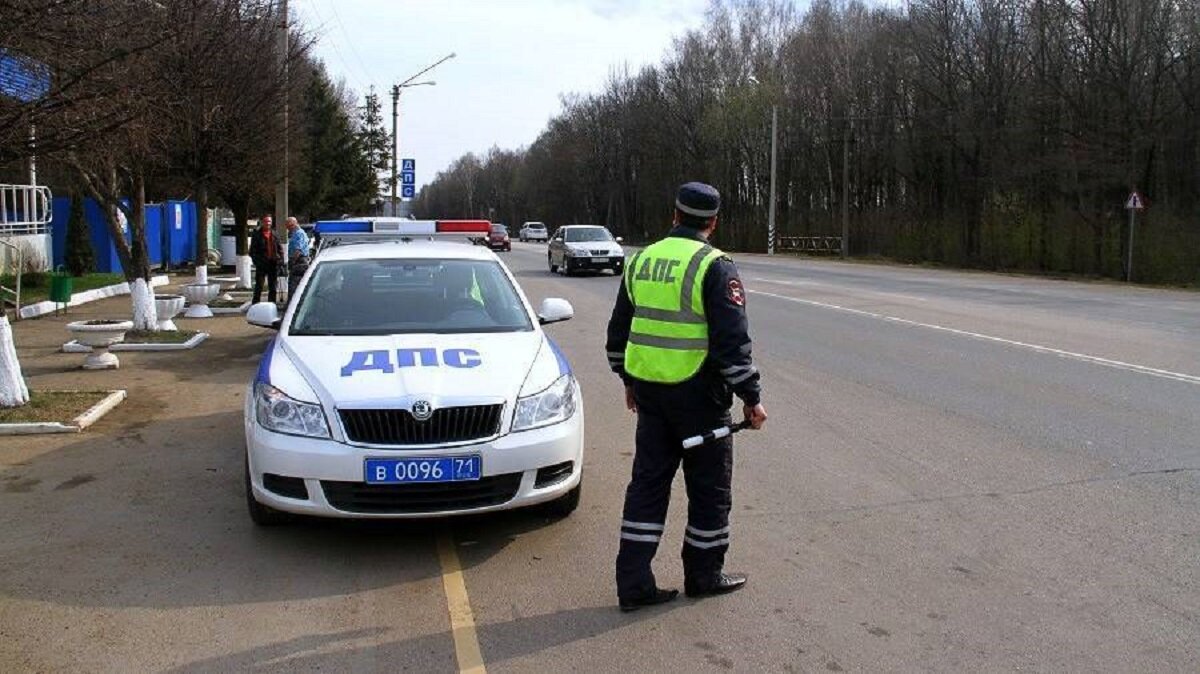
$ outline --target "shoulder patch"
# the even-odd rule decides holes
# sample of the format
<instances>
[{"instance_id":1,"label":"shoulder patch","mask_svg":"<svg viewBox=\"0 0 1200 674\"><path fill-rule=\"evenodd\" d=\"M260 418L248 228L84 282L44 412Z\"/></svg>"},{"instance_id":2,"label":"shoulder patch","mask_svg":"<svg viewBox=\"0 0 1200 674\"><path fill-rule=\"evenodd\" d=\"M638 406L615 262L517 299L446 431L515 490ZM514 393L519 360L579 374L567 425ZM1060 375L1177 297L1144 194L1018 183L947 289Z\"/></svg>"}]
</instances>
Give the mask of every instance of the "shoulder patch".
<instances>
[{"instance_id":1,"label":"shoulder patch","mask_svg":"<svg viewBox=\"0 0 1200 674\"><path fill-rule=\"evenodd\" d=\"M729 279L728 286L728 296L731 301L738 306L744 306L745 302L745 292L741 282L738 278Z\"/></svg>"}]
</instances>

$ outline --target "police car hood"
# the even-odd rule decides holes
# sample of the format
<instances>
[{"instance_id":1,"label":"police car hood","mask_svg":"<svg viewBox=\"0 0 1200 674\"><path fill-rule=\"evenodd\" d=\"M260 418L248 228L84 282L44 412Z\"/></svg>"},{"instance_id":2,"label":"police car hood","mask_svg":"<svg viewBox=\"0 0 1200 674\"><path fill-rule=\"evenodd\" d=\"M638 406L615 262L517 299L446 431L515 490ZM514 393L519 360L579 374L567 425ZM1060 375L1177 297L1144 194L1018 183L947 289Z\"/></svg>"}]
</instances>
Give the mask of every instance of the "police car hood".
<instances>
[{"instance_id":1,"label":"police car hood","mask_svg":"<svg viewBox=\"0 0 1200 674\"><path fill-rule=\"evenodd\" d=\"M287 361L271 368L278 376L293 368L323 404L334 408L408 407L417 400L426 400L436 407L467 404L484 404L512 400L528 385L549 386L559 368L554 350L539 331L454 335L428 334L373 336L289 336L279 347ZM288 394L303 399L304 393ZM544 384L531 379L549 379Z\"/></svg>"}]
</instances>

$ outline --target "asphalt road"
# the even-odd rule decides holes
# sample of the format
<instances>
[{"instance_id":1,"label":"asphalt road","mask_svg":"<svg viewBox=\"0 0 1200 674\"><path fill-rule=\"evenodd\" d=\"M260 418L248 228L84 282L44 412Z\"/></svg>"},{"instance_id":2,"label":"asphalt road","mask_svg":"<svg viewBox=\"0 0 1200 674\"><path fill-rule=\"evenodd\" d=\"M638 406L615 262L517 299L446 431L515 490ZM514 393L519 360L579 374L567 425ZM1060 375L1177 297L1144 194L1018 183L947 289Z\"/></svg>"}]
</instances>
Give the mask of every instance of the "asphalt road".
<instances>
[{"instance_id":1,"label":"asphalt road","mask_svg":"<svg viewBox=\"0 0 1200 674\"><path fill-rule=\"evenodd\" d=\"M531 298L566 297L576 308L575 320L550 327L583 384L588 425L583 504L573 517L556 523L528 514L396 526L311 523L269 531L252 527L241 504L240 394L267 336L233 319L218 319L214 339L186 361L155 354L122 354L135 387L129 402L87 434L70 440L0 441L0 661L5 671L456 671L470 641L489 671L1200 671L1200 295L1184 292L919 269L739 256L770 419L764 431L738 435L731 568L751 575L742 593L624 615L616 611L612 577L621 500L632 458L633 422L603 355L603 331L618 283L611 275L563 278L548 274L542 245L518 244L505 258ZM662 585L682 584L678 560L686 509L679 489L656 568ZM24 359L32 381L54 384L62 363L39 351ZM447 542L462 569L462 597L452 591L439 541Z\"/></svg>"}]
</instances>

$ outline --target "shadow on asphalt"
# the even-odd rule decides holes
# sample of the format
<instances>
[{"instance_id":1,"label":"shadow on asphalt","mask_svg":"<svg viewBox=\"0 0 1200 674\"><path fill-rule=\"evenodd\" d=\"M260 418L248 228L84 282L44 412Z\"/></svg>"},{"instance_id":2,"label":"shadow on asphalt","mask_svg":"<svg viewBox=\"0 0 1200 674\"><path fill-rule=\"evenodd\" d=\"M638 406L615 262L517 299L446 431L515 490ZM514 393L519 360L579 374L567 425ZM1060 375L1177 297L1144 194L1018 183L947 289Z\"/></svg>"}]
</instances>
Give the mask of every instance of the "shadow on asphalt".
<instances>
[{"instance_id":1,"label":"shadow on asphalt","mask_svg":"<svg viewBox=\"0 0 1200 674\"><path fill-rule=\"evenodd\" d=\"M380 635L380 629L365 629L305 636L193 663L171 670L172 674L198 674L204 672L246 671L267 672L322 671L344 671L349 663L390 663L393 669L400 671L406 662L428 661L430 652L452 653L453 649L451 632L443 632L363 647L350 646L338 648L337 644ZM621 614L613 606L570 609L498 623L476 626L484 663L490 665L526 656L656 618L685 605L679 601L661 608L629 614ZM458 671L452 662L445 671Z\"/></svg>"},{"instance_id":2,"label":"shadow on asphalt","mask_svg":"<svg viewBox=\"0 0 1200 674\"><path fill-rule=\"evenodd\" d=\"M155 401L149 395L132 398L119 408L119 419L105 420L80 441L11 467L0 478L0 596L82 606L163 608L231 605L345 595L440 576L435 536L450 520L399 522L309 520L273 529L256 528L247 517L243 487L243 423L240 411L183 418L156 418L170 401ZM485 562L524 533L553 522L534 513L516 512L491 518L454 520L450 527L469 527L474 543L467 568ZM262 343L230 339L232 352L250 352ZM201 366L190 368L192 376L220 377Z\"/></svg>"}]
</instances>

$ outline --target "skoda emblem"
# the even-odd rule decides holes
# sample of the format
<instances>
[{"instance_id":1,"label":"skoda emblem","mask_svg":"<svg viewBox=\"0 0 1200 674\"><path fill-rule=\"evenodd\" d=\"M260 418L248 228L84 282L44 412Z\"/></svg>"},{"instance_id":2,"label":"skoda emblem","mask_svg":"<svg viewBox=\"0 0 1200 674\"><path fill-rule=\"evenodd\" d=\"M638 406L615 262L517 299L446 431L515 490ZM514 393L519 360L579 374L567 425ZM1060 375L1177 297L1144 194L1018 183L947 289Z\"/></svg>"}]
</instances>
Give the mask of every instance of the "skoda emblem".
<instances>
[{"instance_id":1,"label":"skoda emblem","mask_svg":"<svg viewBox=\"0 0 1200 674\"><path fill-rule=\"evenodd\" d=\"M414 402L411 409L411 413L414 419L418 421L425 421L431 418L433 412L433 408L430 402L425 400L419 400Z\"/></svg>"}]
</instances>

